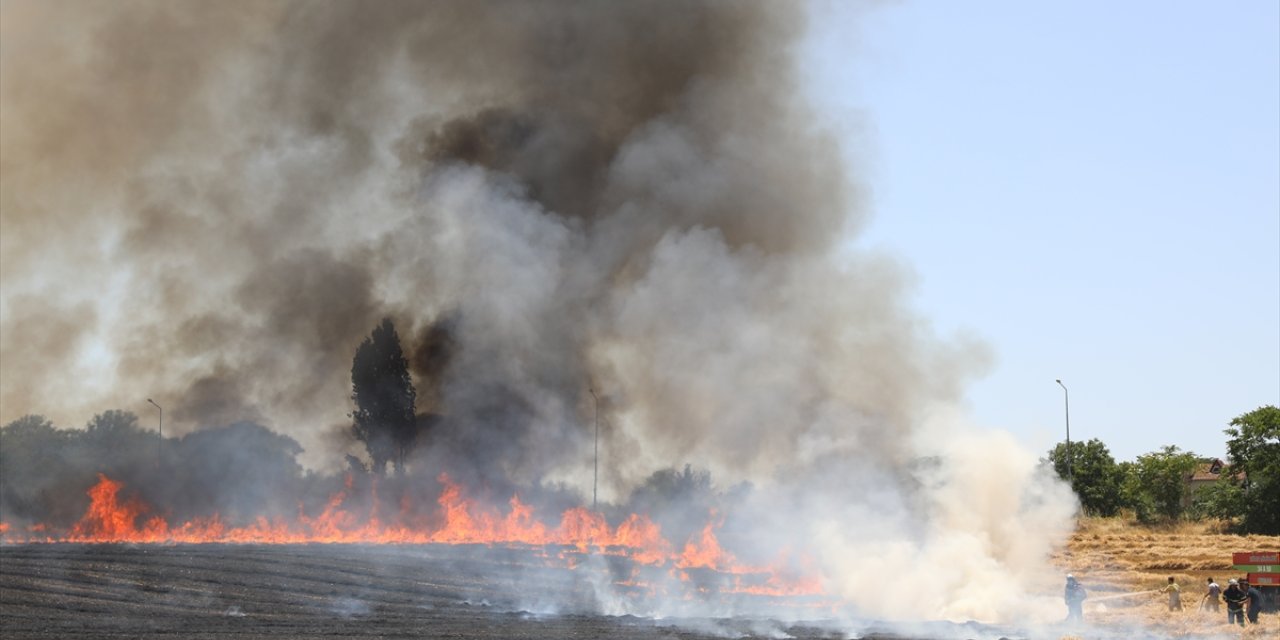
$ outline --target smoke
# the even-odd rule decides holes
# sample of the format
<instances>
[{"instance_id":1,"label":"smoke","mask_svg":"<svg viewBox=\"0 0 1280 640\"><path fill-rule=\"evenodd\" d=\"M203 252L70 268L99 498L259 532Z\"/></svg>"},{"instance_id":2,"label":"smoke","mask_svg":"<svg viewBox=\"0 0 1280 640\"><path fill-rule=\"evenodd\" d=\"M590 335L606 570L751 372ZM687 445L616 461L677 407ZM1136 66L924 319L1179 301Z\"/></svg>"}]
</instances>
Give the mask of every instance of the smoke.
<instances>
[{"instance_id":1,"label":"smoke","mask_svg":"<svg viewBox=\"0 0 1280 640\"><path fill-rule=\"evenodd\" d=\"M246 420L260 422L302 444L308 467L336 468L353 445L332 435L350 411L350 359L360 341L384 315L395 319L434 424L413 464L493 487L536 484L588 487L598 397L602 499L620 502L656 470L690 461L727 486L749 481L752 496L725 526L759 548L799 547L822 558L830 586L871 616L999 619L1029 614L1014 588L1047 585L1042 562L1061 537L1073 504L1062 488L1036 476L1032 457L1001 437L944 415L990 360L982 344L938 339L906 303L908 273L890 259L847 249L866 218L861 185L849 182L837 142L802 101L793 54L806 25L800 5L762 2L189 2L51 3L17 0L4 3L0 31L0 420L38 412L65 424L121 402L145 416L148 396L164 404L166 433ZM893 577L931 585L931 596L905 603L883 584Z\"/></svg>"}]
</instances>

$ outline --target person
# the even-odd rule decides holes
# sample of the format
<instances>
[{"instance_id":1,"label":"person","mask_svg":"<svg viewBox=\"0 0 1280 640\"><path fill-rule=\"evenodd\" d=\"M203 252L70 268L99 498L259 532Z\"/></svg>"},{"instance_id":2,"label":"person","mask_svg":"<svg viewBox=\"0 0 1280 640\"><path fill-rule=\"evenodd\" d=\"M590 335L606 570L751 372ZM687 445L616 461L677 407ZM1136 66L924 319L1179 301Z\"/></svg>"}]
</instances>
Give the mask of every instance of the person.
<instances>
[{"instance_id":1,"label":"person","mask_svg":"<svg viewBox=\"0 0 1280 640\"><path fill-rule=\"evenodd\" d=\"M1210 610L1216 613L1220 612L1221 587L1216 583L1212 577L1207 578L1208 588L1201 605L1202 610Z\"/></svg>"},{"instance_id":2,"label":"person","mask_svg":"<svg viewBox=\"0 0 1280 640\"><path fill-rule=\"evenodd\" d=\"M1262 592L1256 587L1250 586L1247 580L1241 581L1241 586L1245 591L1247 601L1248 605L1247 614L1248 619L1251 624L1258 624L1258 618L1262 603Z\"/></svg>"},{"instance_id":3,"label":"person","mask_svg":"<svg viewBox=\"0 0 1280 640\"><path fill-rule=\"evenodd\" d=\"M1237 623L1241 626L1244 626L1244 604L1247 598L1247 594L1240 586L1236 579L1230 579L1228 586L1223 593L1223 598L1226 602L1228 617L1228 623L1233 624Z\"/></svg>"},{"instance_id":4,"label":"person","mask_svg":"<svg viewBox=\"0 0 1280 640\"><path fill-rule=\"evenodd\" d=\"M1180 588L1173 576L1169 576L1167 586L1161 591L1168 594L1168 601L1169 611L1180 611L1182 608L1180 597Z\"/></svg>"},{"instance_id":5,"label":"person","mask_svg":"<svg viewBox=\"0 0 1280 640\"><path fill-rule=\"evenodd\" d=\"M1083 620L1083 615L1082 610L1083 602L1087 597L1086 591L1073 575L1067 574L1064 595L1064 599L1068 609L1067 621L1072 621L1079 622Z\"/></svg>"}]
</instances>

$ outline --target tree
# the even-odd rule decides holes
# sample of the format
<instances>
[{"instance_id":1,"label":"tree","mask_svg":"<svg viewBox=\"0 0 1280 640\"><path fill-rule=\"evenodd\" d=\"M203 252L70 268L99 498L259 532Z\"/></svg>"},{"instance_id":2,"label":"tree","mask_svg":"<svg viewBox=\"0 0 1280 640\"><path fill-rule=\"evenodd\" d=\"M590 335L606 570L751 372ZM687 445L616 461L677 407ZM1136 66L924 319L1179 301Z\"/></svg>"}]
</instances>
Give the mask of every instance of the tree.
<instances>
[{"instance_id":1,"label":"tree","mask_svg":"<svg viewBox=\"0 0 1280 640\"><path fill-rule=\"evenodd\" d=\"M49 420L39 415L26 415L11 422L0 429L0 520L13 519L15 515L23 516L40 511L47 487L64 465L63 461L70 438L68 432L57 430Z\"/></svg>"},{"instance_id":2,"label":"tree","mask_svg":"<svg viewBox=\"0 0 1280 640\"><path fill-rule=\"evenodd\" d=\"M1182 516L1189 496L1189 486L1187 479L1199 463L1199 459L1194 453L1180 451L1178 447L1169 444L1158 451L1139 456L1136 462L1125 467L1127 472L1124 481L1125 501L1134 511L1140 521L1149 522L1159 519L1176 520Z\"/></svg>"},{"instance_id":3,"label":"tree","mask_svg":"<svg viewBox=\"0 0 1280 640\"><path fill-rule=\"evenodd\" d=\"M97 460L78 452L84 431L57 429L48 419L38 415L26 415L0 428L0 521L31 523L39 522L57 526L69 525L79 518L86 506L80 501L95 471L81 471L88 464Z\"/></svg>"},{"instance_id":4,"label":"tree","mask_svg":"<svg viewBox=\"0 0 1280 640\"><path fill-rule=\"evenodd\" d=\"M1116 515L1122 505L1122 491L1123 473L1103 442L1095 438L1085 442L1072 442L1070 448L1071 487L1081 502L1082 508L1086 514L1108 517ZM1059 476L1066 479L1068 455L1066 444L1060 443L1050 451L1048 459Z\"/></svg>"},{"instance_id":5,"label":"tree","mask_svg":"<svg viewBox=\"0 0 1280 640\"><path fill-rule=\"evenodd\" d=\"M1275 406L1264 406L1234 418L1224 433L1231 437L1227 442L1228 466L1223 475L1232 489L1223 489L1224 497L1235 499L1226 501L1228 515L1237 515L1244 532L1274 535L1280 534L1280 482L1280 409Z\"/></svg>"},{"instance_id":6,"label":"tree","mask_svg":"<svg viewBox=\"0 0 1280 640\"><path fill-rule=\"evenodd\" d=\"M710 472L706 470L696 470L687 463L682 471L672 468L656 471L641 485L634 489L628 501L627 510L633 513L646 513L651 515L664 533L672 539L681 540L687 539L705 527L708 515L716 505L716 495L712 488Z\"/></svg>"},{"instance_id":7,"label":"tree","mask_svg":"<svg viewBox=\"0 0 1280 640\"><path fill-rule=\"evenodd\" d=\"M383 476L388 461L394 462L398 474L403 473L404 458L416 442L417 430L415 419L415 407L416 393L395 327L389 318L385 318L358 347L353 359L352 376L354 411L352 415L354 436L364 444L372 460L372 470Z\"/></svg>"},{"instance_id":8,"label":"tree","mask_svg":"<svg viewBox=\"0 0 1280 640\"><path fill-rule=\"evenodd\" d=\"M95 415L86 425L83 437L77 439L77 449L91 460L96 470L121 481L121 474L139 473L142 467L157 464L158 442L157 435L145 432L140 428L138 415L128 411L113 409Z\"/></svg>"},{"instance_id":9,"label":"tree","mask_svg":"<svg viewBox=\"0 0 1280 640\"><path fill-rule=\"evenodd\" d=\"M105 439L129 436L139 431L137 415L131 412L112 409L96 415L86 424L86 431L91 437Z\"/></svg>"},{"instance_id":10,"label":"tree","mask_svg":"<svg viewBox=\"0 0 1280 640\"><path fill-rule=\"evenodd\" d=\"M1238 482L1233 482L1229 476L1224 474L1215 482L1196 491L1192 505L1192 514L1199 519L1205 517L1240 522L1245 511L1244 493Z\"/></svg>"},{"instance_id":11,"label":"tree","mask_svg":"<svg viewBox=\"0 0 1280 640\"><path fill-rule=\"evenodd\" d=\"M159 486L151 487L151 499L175 520L186 520L216 512L230 525L248 524L258 517L270 518L296 514L303 470L296 458L304 449L292 438L251 422L240 422L229 425L204 428L185 435L169 445L166 456L174 461L173 467L181 470Z\"/></svg>"}]
</instances>

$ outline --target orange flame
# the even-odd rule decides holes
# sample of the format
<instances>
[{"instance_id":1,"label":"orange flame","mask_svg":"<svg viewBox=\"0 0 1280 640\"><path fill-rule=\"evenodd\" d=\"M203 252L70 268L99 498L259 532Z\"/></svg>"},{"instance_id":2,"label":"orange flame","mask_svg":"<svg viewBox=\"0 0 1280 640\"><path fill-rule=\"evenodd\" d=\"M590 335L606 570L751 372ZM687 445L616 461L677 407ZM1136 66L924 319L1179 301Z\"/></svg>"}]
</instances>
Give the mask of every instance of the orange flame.
<instances>
[{"instance_id":1,"label":"orange flame","mask_svg":"<svg viewBox=\"0 0 1280 640\"><path fill-rule=\"evenodd\" d=\"M367 513L354 511L347 505L353 491L352 477L347 475L343 489L331 495L317 516L308 516L300 505L295 521L260 517L246 526L229 526L218 513L172 526L161 515L150 515L150 508L136 497L122 498L123 484L99 474L97 483L88 490L90 508L65 536L33 535L47 530L45 525L30 526L22 537L9 524L0 522L0 542L153 543L251 543L256 544L321 543L476 544L539 547L558 546L568 549L557 556L572 569L584 554L596 553L625 556L638 565L669 567L672 575L688 580L687 570L712 571L733 577L728 592L778 596L818 595L823 592L819 580L770 567L754 567L743 564L721 546L714 531L723 523L715 516L676 553L658 525L644 514L630 514L616 528L609 525L604 514L579 507L564 510L555 528L538 519L532 507L513 494L505 514L467 499L465 490L442 473L438 478L443 488L437 500L443 522L434 528L412 523L413 504L402 497L398 516L389 523L381 521L376 479L370 487ZM620 586L653 589L633 576L617 580ZM784 556L776 567L791 566Z\"/></svg>"},{"instance_id":2,"label":"orange flame","mask_svg":"<svg viewBox=\"0 0 1280 640\"><path fill-rule=\"evenodd\" d=\"M102 474L98 474L99 482L87 492L91 499L89 510L73 528L69 537L72 541L85 542L161 542L167 539L167 523L157 516L147 520L141 529L136 526L137 521L148 509L141 501L134 499L121 503L118 497L122 484L111 480Z\"/></svg>"},{"instance_id":3,"label":"orange flame","mask_svg":"<svg viewBox=\"0 0 1280 640\"><path fill-rule=\"evenodd\" d=\"M712 522L708 522L697 537L688 541L676 562L676 566L680 568L688 568L693 567L728 570L739 566L733 556L724 551L721 547L715 535Z\"/></svg>"}]
</instances>

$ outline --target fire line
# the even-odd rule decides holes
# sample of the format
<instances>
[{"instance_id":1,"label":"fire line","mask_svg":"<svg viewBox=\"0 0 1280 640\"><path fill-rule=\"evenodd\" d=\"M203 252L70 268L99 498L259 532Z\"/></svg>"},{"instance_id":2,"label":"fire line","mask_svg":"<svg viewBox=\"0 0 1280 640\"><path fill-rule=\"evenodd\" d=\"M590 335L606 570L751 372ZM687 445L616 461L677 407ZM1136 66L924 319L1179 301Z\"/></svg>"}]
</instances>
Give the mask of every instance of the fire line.
<instances>
[{"instance_id":1,"label":"fire line","mask_svg":"<svg viewBox=\"0 0 1280 640\"><path fill-rule=\"evenodd\" d=\"M173 525L136 497L123 498L124 484L99 473L97 483L87 491L91 503L82 518L64 535L52 534L47 525L34 525L21 534L9 523L0 523L0 540L7 543L262 544L473 544L542 550L542 556L572 569L583 554L624 556L639 567L661 568L683 581L696 580L692 573L709 571L733 577L724 592L779 596L814 596L823 594L820 580L810 576L797 576L779 566L750 566L739 561L720 545L715 533L720 523L713 518L678 550L663 536L660 526L644 514L631 514L613 528L602 513L577 506L563 512L558 526L550 526L537 518L532 507L513 494L505 514L467 499L465 489L443 473L439 478L443 488L437 500L444 523L436 528L399 522L384 522L378 518L376 483L371 490L372 508L364 519L347 504L352 495L352 477L348 475L343 489L331 495L319 514L309 517L300 506L296 520L260 517L246 526L229 526L218 513ZM407 505L401 505L401 518L407 519ZM632 575L630 584L641 584Z\"/></svg>"}]
</instances>

